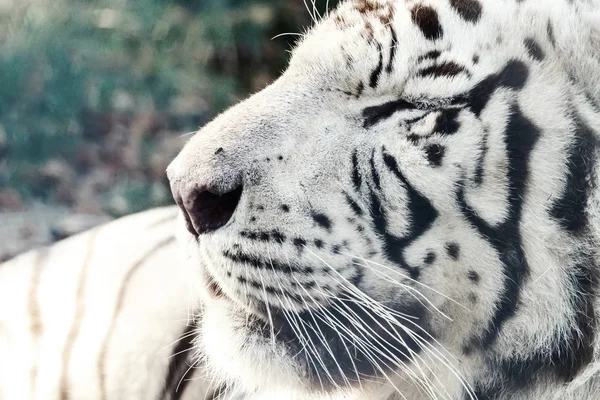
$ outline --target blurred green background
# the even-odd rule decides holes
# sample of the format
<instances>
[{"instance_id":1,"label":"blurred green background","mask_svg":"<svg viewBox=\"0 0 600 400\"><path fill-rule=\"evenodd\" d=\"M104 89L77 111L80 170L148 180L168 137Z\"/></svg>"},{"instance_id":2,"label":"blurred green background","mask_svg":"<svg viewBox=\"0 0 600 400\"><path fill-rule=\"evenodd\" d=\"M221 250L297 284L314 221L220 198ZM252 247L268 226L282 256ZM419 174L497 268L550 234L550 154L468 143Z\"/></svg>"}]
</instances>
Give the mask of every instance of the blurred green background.
<instances>
[{"instance_id":1,"label":"blurred green background","mask_svg":"<svg viewBox=\"0 0 600 400\"><path fill-rule=\"evenodd\" d=\"M28 248L56 240L103 221L156 206L172 204L164 170L186 140L185 134L196 130L225 108L251 93L261 89L279 75L288 61L288 51L296 39L311 23L311 17L302 0L0 0L0 230L0 261ZM322 13L335 5L335 1L316 1L317 12Z\"/></svg>"}]
</instances>

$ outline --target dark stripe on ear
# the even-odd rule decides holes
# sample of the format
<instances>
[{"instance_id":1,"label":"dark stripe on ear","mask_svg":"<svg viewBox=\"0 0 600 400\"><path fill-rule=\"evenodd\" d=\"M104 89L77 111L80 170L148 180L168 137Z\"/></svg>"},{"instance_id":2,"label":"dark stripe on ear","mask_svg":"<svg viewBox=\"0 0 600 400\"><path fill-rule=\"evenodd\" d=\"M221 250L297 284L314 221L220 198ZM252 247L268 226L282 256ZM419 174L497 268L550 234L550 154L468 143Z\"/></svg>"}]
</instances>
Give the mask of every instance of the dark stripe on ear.
<instances>
[{"instance_id":1,"label":"dark stripe on ear","mask_svg":"<svg viewBox=\"0 0 600 400\"><path fill-rule=\"evenodd\" d=\"M595 134L591 129L578 115L574 121L576 130L574 138L569 150L569 156L566 166L568 168L567 179L561 198L555 201L549 213L560 223L562 228L575 235L581 234L586 226L588 217L586 211L590 194L596 189L594 175L594 171L597 164L598 141Z\"/></svg>"},{"instance_id":2,"label":"dark stripe on ear","mask_svg":"<svg viewBox=\"0 0 600 400\"><path fill-rule=\"evenodd\" d=\"M376 87L379 81L383 67L383 50L382 46L378 41L377 44L377 49L379 57L377 66L376 67L372 72L370 76L369 86L372 88Z\"/></svg>"},{"instance_id":3,"label":"dark stripe on ear","mask_svg":"<svg viewBox=\"0 0 600 400\"><path fill-rule=\"evenodd\" d=\"M194 346L193 342L195 338L196 327L194 322L190 322L184 329L172 351L167 369L167 374L163 388L159 399L163 400L178 400L182 398L190 379L184 379L191 365L195 362L192 358Z\"/></svg>"},{"instance_id":4,"label":"dark stripe on ear","mask_svg":"<svg viewBox=\"0 0 600 400\"><path fill-rule=\"evenodd\" d=\"M458 194L458 201L462 213L471 224L479 233L482 239L487 240L496 250L505 271L504 287L503 292L499 297L496 310L489 323L483 338L474 339L475 343L479 342L484 348L490 346L496 339L505 321L514 316L517 308L523 283L530 271L521 240L520 226L524 199L527 193L527 185L529 178L529 169L530 155L540 135L540 131L523 113L518 106L513 104L504 139L508 160L508 193L509 213L505 221L499 227L493 227L480 217L467 202L465 196L465 185L459 185Z\"/></svg>"}]
</instances>

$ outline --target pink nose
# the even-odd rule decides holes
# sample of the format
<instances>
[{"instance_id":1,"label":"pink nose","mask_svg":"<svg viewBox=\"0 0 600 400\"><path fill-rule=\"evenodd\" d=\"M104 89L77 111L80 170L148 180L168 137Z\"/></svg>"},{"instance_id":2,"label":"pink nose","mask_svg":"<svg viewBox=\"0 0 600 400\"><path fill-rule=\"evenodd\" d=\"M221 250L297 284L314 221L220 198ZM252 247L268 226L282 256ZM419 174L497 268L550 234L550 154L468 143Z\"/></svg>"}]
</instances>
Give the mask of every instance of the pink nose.
<instances>
[{"instance_id":1,"label":"pink nose","mask_svg":"<svg viewBox=\"0 0 600 400\"><path fill-rule=\"evenodd\" d=\"M238 186L228 191L224 191L209 187L189 189L178 183L172 183L171 186L173 197L181 209L185 218L187 228L195 237L212 232L226 225L231 219L240 200L242 192L242 185Z\"/></svg>"}]
</instances>

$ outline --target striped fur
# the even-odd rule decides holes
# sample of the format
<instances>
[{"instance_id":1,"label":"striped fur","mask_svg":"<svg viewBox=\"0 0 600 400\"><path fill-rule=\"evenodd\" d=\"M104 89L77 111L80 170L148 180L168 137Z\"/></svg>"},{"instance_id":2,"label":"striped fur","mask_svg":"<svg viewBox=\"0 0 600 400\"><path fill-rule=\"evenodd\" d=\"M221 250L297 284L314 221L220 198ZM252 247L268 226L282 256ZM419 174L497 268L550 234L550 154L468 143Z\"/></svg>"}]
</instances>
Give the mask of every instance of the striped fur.
<instances>
[{"instance_id":1,"label":"striped fur","mask_svg":"<svg viewBox=\"0 0 600 400\"><path fill-rule=\"evenodd\" d=\"M0 399L223 399L480 400L590 400L600 398L600 0L347 0L308 31L294 51L287 72L270 86L224 113L192 137L167 171L181 216L176 222L174 208L156 210L121 220L45 249L29 253L0 266Z\"/></svg>"},{"instance_id":2,"label":"striped fur","mask_svg":"<svg viewBox=\"0 0 600 400\"><path fill-rule=\"evenodd\" d=\"M191 320L195 315L189 282L193 280L193 271L186 270L183 263L178 262L179 256L174 234L176 209L166 208L142 213L113 222L49 247L27 253L0 265L0 399L51 399L66 400L89 399L107 400L116 399L202 399L213 391L207 381L203 380L201 367L192 368L191 341L196 328Z\"/></svg>"}]
</instances>

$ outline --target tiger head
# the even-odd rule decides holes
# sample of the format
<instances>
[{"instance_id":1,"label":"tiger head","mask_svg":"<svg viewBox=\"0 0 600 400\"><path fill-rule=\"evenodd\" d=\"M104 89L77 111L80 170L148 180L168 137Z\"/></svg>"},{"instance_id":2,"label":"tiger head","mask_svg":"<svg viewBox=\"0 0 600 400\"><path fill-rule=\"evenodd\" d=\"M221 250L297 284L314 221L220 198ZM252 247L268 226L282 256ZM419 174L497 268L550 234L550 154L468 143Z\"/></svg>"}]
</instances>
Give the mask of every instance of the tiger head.
<instances>
[{"instance_id":1,"label":"tiger head","mask_svg":"<svg viewBox=\"0 0 600 400\"><path fill-rule=\"evenodd\" d=\"M194 135L168 169L172 190L181 210L181 237L191 264L200 271L204 310L197 345L215 375L252 391L277 386L304 393L400 391L407 398L493 398L499 393L537 393L544 384L570 382L592 363L596 328L596 234L595 195L598 109L598 73L584 68L593 56L562 45L575 25L581 34L580 47L590 46L594 27L580 18L583 9L562 1L534 2L460 0L430 1L355 0L346 2L320 21L299 43L284 74L271 85L222 114ZM521 383L521 374L528 374L528 384Z\"/></svg>"}]
</instances>

